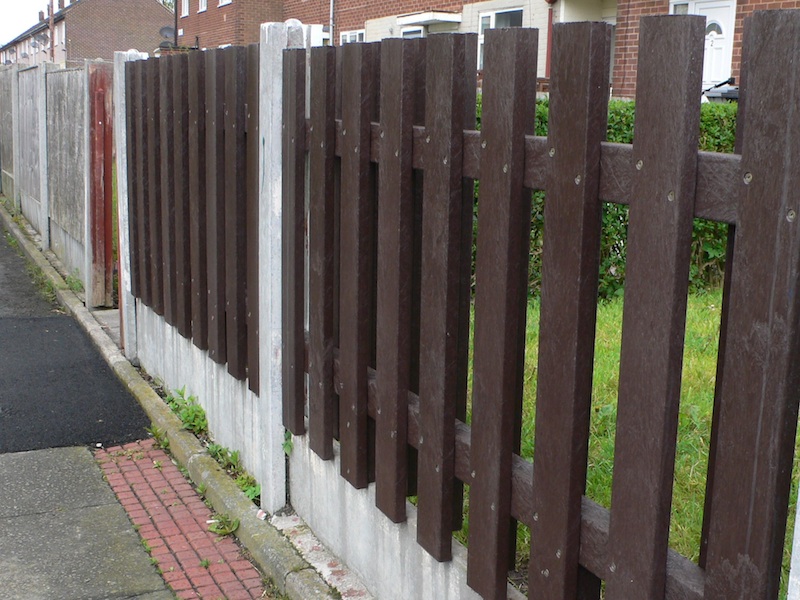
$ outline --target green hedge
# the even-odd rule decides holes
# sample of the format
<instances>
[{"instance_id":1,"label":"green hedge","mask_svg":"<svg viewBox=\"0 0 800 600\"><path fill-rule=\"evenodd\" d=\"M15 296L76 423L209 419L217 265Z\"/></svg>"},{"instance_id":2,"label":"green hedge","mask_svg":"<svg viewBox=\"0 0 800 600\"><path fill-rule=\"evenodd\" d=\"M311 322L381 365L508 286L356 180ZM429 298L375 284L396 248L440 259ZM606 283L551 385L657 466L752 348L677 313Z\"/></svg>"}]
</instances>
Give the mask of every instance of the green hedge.
<instances>
[{"instance_id":1,"label":"green hedge","mask_svg":"<svg viewBox=\"0 0 800 600\"><path fill-rule=\"evenodd\" d=\"M614 204L604 204L599 283L599 293L602 298L608 298L622 293L625 279L625 254L628 220L628 206ZM693 290L713 288L720 284L723 276L727 231L726 225L703 220L694 220L692 255L690 270L690 285ZM707 103L701 105L699 146L701 150L732 153L735 141L736 117L738 105L734 103ZM536 192L532 204L529 286L531 295L538 295L541 282L542 235L544 219L544 192ZM609 104L607 141L621 143L633 143L635 106L634 102L613 100ZM549 108L547 100L537 100L535 134L546 137ZM478 229L477 209L478 199L478 184L476 184L475 221L475 234ZM479 96L478 105L478 123L480 127L481 101Z\"/></svg>"}]
</instances>

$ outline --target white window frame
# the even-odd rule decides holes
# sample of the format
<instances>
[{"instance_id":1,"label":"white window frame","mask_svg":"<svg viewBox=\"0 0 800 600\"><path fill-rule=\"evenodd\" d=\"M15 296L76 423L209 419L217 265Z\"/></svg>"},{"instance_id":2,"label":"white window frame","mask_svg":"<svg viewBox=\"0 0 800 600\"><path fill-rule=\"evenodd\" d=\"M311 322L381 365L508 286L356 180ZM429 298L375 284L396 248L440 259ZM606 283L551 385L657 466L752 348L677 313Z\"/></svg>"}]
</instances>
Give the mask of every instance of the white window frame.
<instances>
[{"instance_id":1,"label":"white window frame","mask_svg":"<svg viewBox=\"0 0 800 600\"><path fill-rule=\"evenodd\" d=\"M199 0L197 13L205 12L207 9L207 0Z\"/></svg>"},{"instance_id":2,"label":"white window frame","mask_svg":"<svg viewBox=\"0 0 800 600\"><path fill-rule=\"evenodd\" d=\"M188 17L189 15L189 0L181 0L181 18Z\"/></svg>"},{"instance_id":3,"label":"white window frame","mask_svg":"<svg viewBox=\"0 0 800 600\"><path fill-rule=\"evenodd\" d=\"M340 46L349 43L365 42L365 29L360 29L358 30L352 30L344 31L340 32Z\"/></svg>"},{"instance_id":4,"label":"white window frame","mask_svg":"<svg viewBox=\"0 0 800 600\"><path fill-rule=\"evenodd\" d=\"M410 39L423 38L427 37L426 26L406 26L401 28L400 37L404 39ZM412 35L417 34L419 35Z\"/></svg>"},{"instance_id":5,"label":"white window frame","mask_svg":"<svg viewBox=\"0 0 800 600\"><path fill-rule=\"evenodd\" d=\"M232 3L232 0L219 0L218 5L218 6L222 6L227 5Z\"/></svg>"},{"instance_id":6,"label":"white window frame","mask_svg":"<svg viewBox=\"0 0 800 600\"><path fill-rule=\"evenodd\" d=\"M521 6L506 8L489 11L480 12L478 16L478 69L482 71L483 67L482 61L484 41L484 32L488 29L495 29L498 15L515 12L520 12L524 21L524 8ZM486 28L482 28L482 21L487 17L490 19L489 24Z\"/></svg>"}]
</instances>

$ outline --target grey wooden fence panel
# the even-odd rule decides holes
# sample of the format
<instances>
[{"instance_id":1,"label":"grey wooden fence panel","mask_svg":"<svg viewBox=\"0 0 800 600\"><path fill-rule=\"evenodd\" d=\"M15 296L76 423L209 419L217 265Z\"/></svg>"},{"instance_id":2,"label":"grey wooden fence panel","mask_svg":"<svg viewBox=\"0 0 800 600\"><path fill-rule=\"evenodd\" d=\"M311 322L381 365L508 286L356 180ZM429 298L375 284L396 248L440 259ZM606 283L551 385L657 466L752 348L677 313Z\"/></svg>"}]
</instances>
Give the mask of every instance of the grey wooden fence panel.
<instances>
[{"instance_id":1,"label":"grey wooden fence panel","mask_svg":"<svg viewBox=\"0 0 800 600\"><path fill-rule=\"evenodd\" d=\"M21 206L23 214L33 226L37 227L40 221L39 210L40 206L39 143L39 129L38 99L40 86L38 67L19 72L19 125L20 129L19 140L18 164L15 175L21 201Z\"/></svg>"},{"instance_id":2,"label":"grey wooden fence panel","mask_svg":"<svg viewBox=\"0 0 800 600\"><path fill-rule=\"evenodd\" d=\"M16 67L0 67L0 186L0 191L9 198L13 198L13 138L12 134L13 114L13 79L16 75Z\"/></svg>"}]
</instances>

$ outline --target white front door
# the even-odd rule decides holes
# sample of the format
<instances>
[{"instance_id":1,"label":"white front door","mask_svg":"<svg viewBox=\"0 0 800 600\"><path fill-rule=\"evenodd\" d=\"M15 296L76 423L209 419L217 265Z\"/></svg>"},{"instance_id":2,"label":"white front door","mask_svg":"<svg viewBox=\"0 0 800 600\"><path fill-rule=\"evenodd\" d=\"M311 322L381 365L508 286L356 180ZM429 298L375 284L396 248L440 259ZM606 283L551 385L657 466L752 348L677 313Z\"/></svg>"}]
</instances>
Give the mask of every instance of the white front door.
<instances>
[{"instance_id":1,"label":"white front door","mask_svg":"<svg viewBox=\"0 0 800 600\"><path fill-rule=\"evenodd\" d=\"M729 79L731 72L733 33L736 5L734 0L696 0L688 2L677 1L671 5L673 14L694 14L706 17L706 26L705 49L703 72L703 89Z\"/></svg>"}]
</instances>

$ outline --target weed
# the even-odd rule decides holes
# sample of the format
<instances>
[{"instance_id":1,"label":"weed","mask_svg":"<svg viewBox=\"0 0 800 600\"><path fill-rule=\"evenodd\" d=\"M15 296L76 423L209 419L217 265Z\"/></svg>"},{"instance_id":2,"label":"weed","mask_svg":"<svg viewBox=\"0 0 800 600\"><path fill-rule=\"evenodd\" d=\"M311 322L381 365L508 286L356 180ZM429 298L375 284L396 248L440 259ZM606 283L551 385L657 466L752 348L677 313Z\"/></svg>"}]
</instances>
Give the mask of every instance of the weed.
<instances>
[{"instance_id":1,"label":"weed","mask_svg":"<svg viewBox=\"0 0 800 600\"><path fill-rule=\"evenodd\" d=\"M142 545L147 553L147 554L151 554L152 553L152 549L151 547L145 539L141 540Z\"/></svg>"},{"instance_id":2,"label":"weed","mask_svg":"<svg viewBox=\"0 0 800 600\"><path fill-rule=\"evenodd\" d=\"M84 290L84 286L79 273L78 269L74 269L72 273L66 276L65 282L68 288L75 293L82 293Z\"/></svg>"},{"instance_id":3,"label":"weed","mask_svg":"<svg viewBox=\"0 0 800 600\"><path fill-rule=\"evenodd\" d=\"M209 522L209 531L217 534L223 536L229 535L235 532L238 528L240 523L238 519L233 518L226 514L216 514Z\"/></svg>"},{"instance_id":4,"label":"weed","mask_svg":"<svg viewBox=\"0 0 800 600\"><path fill-rule=\"evenodd\" d=\"M202 496L205 496L205 494L207 490L207 484L203 483L199 483L196 488L198 493Z\"/></svg>"},{"instance_id":5,"label":"weed","mask_svg":"<svg viewBox=\"0 0 800 600\"><path fill-rule=\"evenodd\" d=\"M152 436L159 448L163 450L169 450L169 440L165 431L157 426L153 425L146 428L146 431Z\"/></svg>"},{"instance_id":6,"label":"weed","mask_svg":"<svg viewBox=\"0 0 800 600\"><path fill-rule=\"evenodd\" d=\"M248 474L242 473L235 480L237 485L250 500L257 504L260 504L260 485L256 482L255 478Z\"/></svg>"},{"instance_id":7,"label":"weed","mask_svg":"<svg viewBox=\"0 0 800 600\"><path fill-rule=\"evenodd\" d=\"M162 470L162 465L161 461L155 460L153 462L153 467L158 470Z\"/></svg>"},{"instance_id":8,"label":"weed","mask_svg":"<svg viewBox=\"0 0 800 600\"><path fill-rule=\"evenodd\" d=\"M57 304L57 294L55 286L42 270L40 267L32 263L28 263L27 268L28 273L32 281L39 291L42 296L51 304Z\"/></svg>"},{"instance_id":9,"label":"weed","mask_svg":"<svg viewBox=\"0 0 800 600\"><path fill-rule=\"evenodd\" d=\"M210 560L206 558L205 558L200 561L200 567L205 568L203 569L208 569L210 565Z\"/></svg>"},{"instance_id":10,"label":"weed","mask_svg":"<svg viewBox=\"0 0 800 600\"><path fill-rule=\"evenodd\" d=\"M170 393L166 396L165 401L181 420L184 428L199 436L207 435L208 431L208 425L206 415L204 410L197 402L196 396L186 396L186 392L185 387Z\"/></svg>"},{"instance_id":11,"label":"weed","mask_svg":"<svg viewBox=\"0 0 800 600\"><path fill-rule=\"evenodd\" d=\"M285 430L284 437L284 441L282 444L282 448L284 452L287 456L290 456L293 450L293 440L291 432L289 430Z\"/></svg>"}]
</instances>

